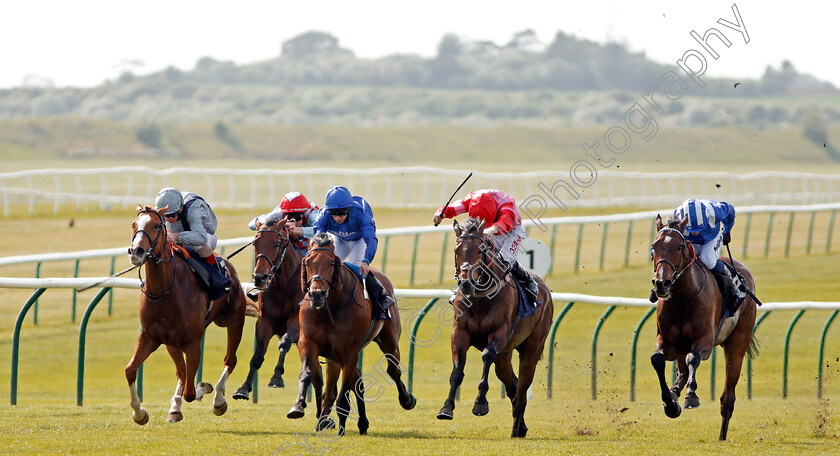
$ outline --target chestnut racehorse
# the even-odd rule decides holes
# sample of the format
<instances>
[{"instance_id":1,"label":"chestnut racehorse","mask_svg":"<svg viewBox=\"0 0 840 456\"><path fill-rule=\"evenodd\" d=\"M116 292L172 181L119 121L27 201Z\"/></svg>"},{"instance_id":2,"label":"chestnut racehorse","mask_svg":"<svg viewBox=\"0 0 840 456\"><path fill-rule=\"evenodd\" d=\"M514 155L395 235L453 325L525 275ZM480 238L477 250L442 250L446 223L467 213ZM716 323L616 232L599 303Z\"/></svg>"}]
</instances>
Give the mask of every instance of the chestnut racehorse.
<instances>
[{"instance_id":1,"label":"chestnut racehorse","mask_svg":"<svg viewBox=\"0 0 840 456\"><path fill-rule=\"evenodd\" d=\"M280 354L274 373L267 386L281 388L285 386L283 379L285 357L292 343L297 343L300 328L298 316L300 303L304 295L299 285L300 277L301 255L294 246L290 244L289 236L285 228L288 219L272 220L264 225L257 221L258 231L254 239L255 268L252 274L255 287L261 291L258 300L259 315L255 327L255 353L251 359L249 373L243 385L234 393L233 398L247 400L252 389L254 376L263 363L269 340L276 334L280 339Z\"/></svg>"},{"instance_id":2,"label":"chestnut racehorse","mask_svg":"<svg viewBox=\"0 0 840 456\"><path fill-rule=\"evenodd\" d=\"M756 302L748 296L739 307L734 317L722 321L723 302L721 293L712 273L698 261L693 245L686 240L684 233L688 217L681 220L669 219L667 226L662 223L661 217L657 216L655 222L658 233L652 245L652 258L655 264L653 281L658 298L656 348L650 359L658 377L665 414L673 419L680 415L681 409L678 401L681 390L687 385L685 409L699 407L700 403L696 393L697 385L695 375L700 362L710 357L713 347L720 344L724 350L726 365L726 378L724 391L720 399L722 421L719 438L726 441L728 425L734 409L735 392L745 354L752 357L758 354L753 333L756 316ZM677 378L669 390L665 378L665 361L677 361ZM749 290L754 290L754 280L747 268L737 260L733 262Z\"/></svg>"},{"instance_id":3,"label":"chestnut racehorse","mask_svg":"<svg viewBox=\"0 0 840 456\"><path fill-rule=\"evenodd\" d=\"M346 420L350 411L350 393L355 394L358 412L358 427L361 435L367 434L369 423L366 415L364 397L365 389L357 366L360 350L371 340L375 341L384 355L388 375L397 387L399 403L406 411L416 406L416 398L408 392L401 378L399 340L401 329L398 309L394 306L390 309L391 321L374 320L370 301L365 297L364 286L354 272L335 255L335 245L330 234L318 233L310 241L309 252L302 262L300 287L307 293L300 311L300 335L298 346L302 367L299 382L299 396L288 414L289 419L304 417L306 390L311 384L315 391L316 415L319 419L316 431L335 425L329 415L335 403L339 417L339 436L344 434ZM384 274L372 268L369 273L375 274L387 292L394 297L393 285ZM322 379L318 356L327 358L326 379ZM335 397L339 371L342 375L341 389ZM322 397L322 389L325 384L326 390Z\"/></svg>"},{"instance_id":4,"label":"chestnut racehorse","mask_svg":"<svg viewBox=\"0 0 840 456\"><path fill-rule=\"evenodd\" d=\"M542 303L531 316L520 318L518 314L518 292L511 276L496 258L490 236L484 234L485 222L469 217L462 227L454 220L453 227L457 236L455 247L458 289L453 303L455 315L451 338L453 369L451 373L449 394L436 418L443 420L452 420L456 391L463 381L467 350L472 346L482 351L483 368L477 396L472 412L477 416L484 416L490 411L487 399L489 368L494 363L497 377L503 382L513 410L513 423L511 437L526 437L527 431L524 416L527 403L527 392L532 383L537 363L541 356L553 317L553 302L548 288L539 277L533 276L539 288L538 298ZM511 360L514 348L519 352L519 378L514 374Z\"/></svg>"},{"instance_id":5,"label":"chestnut racehorse","mask_svg":"<svg viewBox=\"0 0 840 456\"><path fill-rule=\"evenodd\" d=\"M124 370L130 390L134 421L142 425L148 423L149 415L142 406L135 381L138 368L161 344L165 345L175 364L178 379L167 421L174 422L182 420L181 403L200 399L214 390L213 385L203 382L196 386L194 382L201 356L201 340L210 321L227 329L227 347L222 375L215 387L213 411L217 415L223 415L228 407L224 396L227 379L237 363L236 351L241 339L245 315L245 296L233 266L223 259L231 282L230 292L211 303L207 291L202 288L185 259L173 253L175 246L167 240L166 229L163 217L164 208L157 211L149 207L138 206L136 218L132 224L131 245L128 250L131 263L136 266L144 265L146 280L141 284L140 313L141 330L133 356Z\"/></svg>"}]
</instances>

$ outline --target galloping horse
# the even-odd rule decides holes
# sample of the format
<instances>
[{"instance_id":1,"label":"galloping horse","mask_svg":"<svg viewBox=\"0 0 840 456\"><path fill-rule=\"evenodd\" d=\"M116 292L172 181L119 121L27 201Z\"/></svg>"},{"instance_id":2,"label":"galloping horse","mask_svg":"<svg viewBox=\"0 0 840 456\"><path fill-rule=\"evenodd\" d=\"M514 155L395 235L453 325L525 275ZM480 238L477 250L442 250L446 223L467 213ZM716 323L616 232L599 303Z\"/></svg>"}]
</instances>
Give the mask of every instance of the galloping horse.
<instances>
[{"instance_id":1,"label":"galloping horse","mask_svg":"<svg viewBox=\"0 0 840 456\"><path fill-rule=\"evenodd\" d=\"M652 258L655 264L653 281L658 298L656 348L651 357L651 362L658 375L665 414L671 418L679 417L681 410L678 400L681 390L687 385L685 408L699 407L700 403L696 391L697 385L695 374L701 360L708 360L714 346L723 345L726 364L726 379L724 391L720 399L722 421L719 439L726 440L729 421L734 410L735 392L745 353L752 357L758 354L753 333L756 316L756 303L750 296L745 299L734 316L724 324L722 320L723 302L721 292L711 272L698 261L692 244L686 240L684 233L688 218L681 220L670 219L664 226L658 215L655 220L658 233L652 245ZM668 388L664 374L666 361L677 360L677 377L674 385ZM737 260L733 264L744 278L746 287L754 291L754 280L747 268Z\"/></svg>"},{"instance_id":2,"label":"galloping horse","mask_svg":"<svg viewBox=\"0 0 840 456\"><path fill-rule=\"evenodd\" d=\"M553 302L548 288L539 277L533 276L539 288L538 299L543 303L532 316L522 318L518 316L518 292L512 278L496 258L490 236L484 234L485 222L470 217L462 227L455 220L453 225L457 238L455 247L456 277L459 291L453 303L455 315L451 338L453 369L451 373L449 394L436 418L443 420L453 420L454 396L463 379L467 351L470 346L482 350L483 369L473 410L473 415L482 416L490 412L486 397L490 365L495 363L496 376L503 382L513 410L513 424L511 437L525 437L527 433L524 417L527 400L527 391L532 383L537 363L541 356L553 317ZM515 348L519 353L519 378L514 374L511 359Z\"/></svg>"},{"instance_id":3,"label":"galloping horse","mask_svg":"<svg viewBox=\"0 0 840 456\"><path fill-rule=\"evenodd\" d=\"M234 393L233 398L247 400L252 389L254 376L263 363L269 340L276 334L280 339L280 354L274 373L267 386L281 388L285 386L282 378L285 357L292 343L297 343L300 328L298 315L300 303L304 295L299 285L300 276L301 256L293 246L289 249L290 243L289 236L285 229L286 218L279 221L273 220L264 225L257 221L258 231L254 238L255 268L252 275L255 287L261 291L258 300L259 315L255 327L256 351L251 359L249 373L243 385Z\"/></svg>"},{"instance_id":4,"label":"galloping horse","mask_svg":"<svg viewBox=\"0 0 840 456\"><path fill-rule=\"evenodd\" d=\"M298 346L302 367L299 382L299 396L287 416L295 419L304 416L305 400L307 389L311 383L315 391L316 415L319 419L316 431L335 425L328 416L334 403L339 417L339 435L344 435L346 419L350 411L350 392L355 393L358 412L358 427L361 435L365 435L369 426L364 403L364 385L357 366L360 350L373 339L377 343L387 362L387 372L397 387L399 403L405 410L411 410L416 404L416 398L408 392L401 378L399 340L401 330L399 314L395 305L391 312L391 321L374 320L370 301L365 298L364 285L350 268L346 267L335 253L333 237L325 233L319 233L310 240L310 247L301 269L301 289L308 293L300 310L300 335ZM393 285L383 273L371 268L369 273L375 274L389 294L394 297ZM323 379L318 359L319 355L327 359L326 380ZM336 387L340 369L342 376L341 388L336 399ZM327 389L322 399L322 388L325 384Z\"/></svg>"},{"instance_id":5,"label":"galloping horse","mask_svg":"<svg viewBox=\"0 0 840 456\"><path fill-rule=\"evenodd\" d=\"M146 280L141 286L140 309L141 330L133 356L124 370L130 390L134 421L142 425L148 422L149 414L142 408L135 381L138 368L161 344L165 345L175 364L178 380L167 421L175 422L183 420L181 409L182 398L188 402L201 399L204 395L214 391L214 386L204 382L193 385L201 357L201 340L210 321L227 329L227 346L223 372L215 388L213 410L216 415L223 415L228 407L224 396L227 379L237 363L236 351L241 339L245 315L245 296L233 266L224 259L232 289L228 294L212 302L185 260L174 253L174 245L168 241L163 215L164 209L157 211L149 207L137 206L137 217L132 224L132 240L128 251L131 263L136 266L144 265Z\"/></svg>"}]
</instances>

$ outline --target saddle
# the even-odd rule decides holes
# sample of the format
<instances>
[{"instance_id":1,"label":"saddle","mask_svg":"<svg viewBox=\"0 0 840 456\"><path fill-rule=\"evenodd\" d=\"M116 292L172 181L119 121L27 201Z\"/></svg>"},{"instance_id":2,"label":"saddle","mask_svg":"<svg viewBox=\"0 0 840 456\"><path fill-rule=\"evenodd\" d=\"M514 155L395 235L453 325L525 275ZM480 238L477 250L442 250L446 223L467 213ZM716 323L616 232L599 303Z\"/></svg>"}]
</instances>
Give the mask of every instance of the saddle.
<instances>
[{"instance_id":1,"label":"saddle","mask_svg":"<svg viewBox=\"0 0 840 456\"><path fill-rule=\"evenodd\" d=\"M519 280L513 278L513 281L516 285L518 297L518 306L517 317L529 317L533 315L542 303L536 296L534 296L527 292Z\"/></svg>"},{"instance_id":2,"label":"saddle","mask_svg":"<svg viewBox=\"0 0 840 456\"><path fill-rule=\"evenodd\" d=\"M210 301L215 300L227 294L230 290L231 280L227 276L226 269L221 257L217 257L217 263L222 272L205 261L198 259L198 254L194 251L177 244L172 244L174 252L184 259L199 280L200 285L208 292Z\"/></svg>"}]
</instances>

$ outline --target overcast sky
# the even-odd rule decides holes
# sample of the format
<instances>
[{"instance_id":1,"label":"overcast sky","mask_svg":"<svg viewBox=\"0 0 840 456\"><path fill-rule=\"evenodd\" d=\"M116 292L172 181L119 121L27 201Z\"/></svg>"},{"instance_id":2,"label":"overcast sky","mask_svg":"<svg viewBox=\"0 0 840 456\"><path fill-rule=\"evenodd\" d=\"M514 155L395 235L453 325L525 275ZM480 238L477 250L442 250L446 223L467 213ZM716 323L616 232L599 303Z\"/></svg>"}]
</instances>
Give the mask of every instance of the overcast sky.
<instances>
[{"instance_id":1,"label":"overcast sky","mask_svg":"<svg viewBox=\"0 0 840 456\"><path fill-rule=\"evenodd\" d=\"M54 1L30 0L4 2L0 12L0 44L3 58L0 87L19 86L27 76L50 79L58 86L92 86L116 77L134 61L136 74L144 74L172 66L185 70L192 69L199 58L206 56L239 64L257 62L278 56L282 42L309 30L325 31L338 38L341 46L352 50L360 57L375 58L399 52L432 57L443 34L454 33L469 39L488 39L504 45L515 32L531 28L545 44L551 42L558 30L602 43L610 39L627 44L632 51L642 51L659 63L674 64L687 50L701 48L689 34L693 29L702 35L712 26L720 30L732 43L729 49L712 37L710 41L720 57L708 62L707 76L760 77L768 64L777 67L786 58L799 70L840 86L840 64L831 49L837 41L833 32L840 14L840 3L811 0L785 1L732 0L690 1L676 0L631 1L607 0L565 1L425 0L419 1L347 0L279 1L156 0L134 1L96 0ZM749 37L749 44L740 33L717 23L719 18L735 23L732 5L736 4Z\"/></svg>"}]
</instances>

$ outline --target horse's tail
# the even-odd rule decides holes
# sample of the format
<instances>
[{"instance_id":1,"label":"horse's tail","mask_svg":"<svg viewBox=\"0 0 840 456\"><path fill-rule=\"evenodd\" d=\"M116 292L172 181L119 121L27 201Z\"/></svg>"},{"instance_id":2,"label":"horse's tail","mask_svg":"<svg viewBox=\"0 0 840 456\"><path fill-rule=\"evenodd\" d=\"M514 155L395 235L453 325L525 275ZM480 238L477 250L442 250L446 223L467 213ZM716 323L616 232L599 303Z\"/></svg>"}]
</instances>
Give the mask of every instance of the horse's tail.
<instances>
[{"instance_id":1,"label":"horse's tail","mask_svg":"<svg viewBox=\"0 0 840 456\"><path fill-rule=\"evenodd\" d=\"M749 345L747 349L747 356L751 359L755 359L759 354L759 347L760 345L754 333L751 335Z\"/></svg>"}]
</instances>

